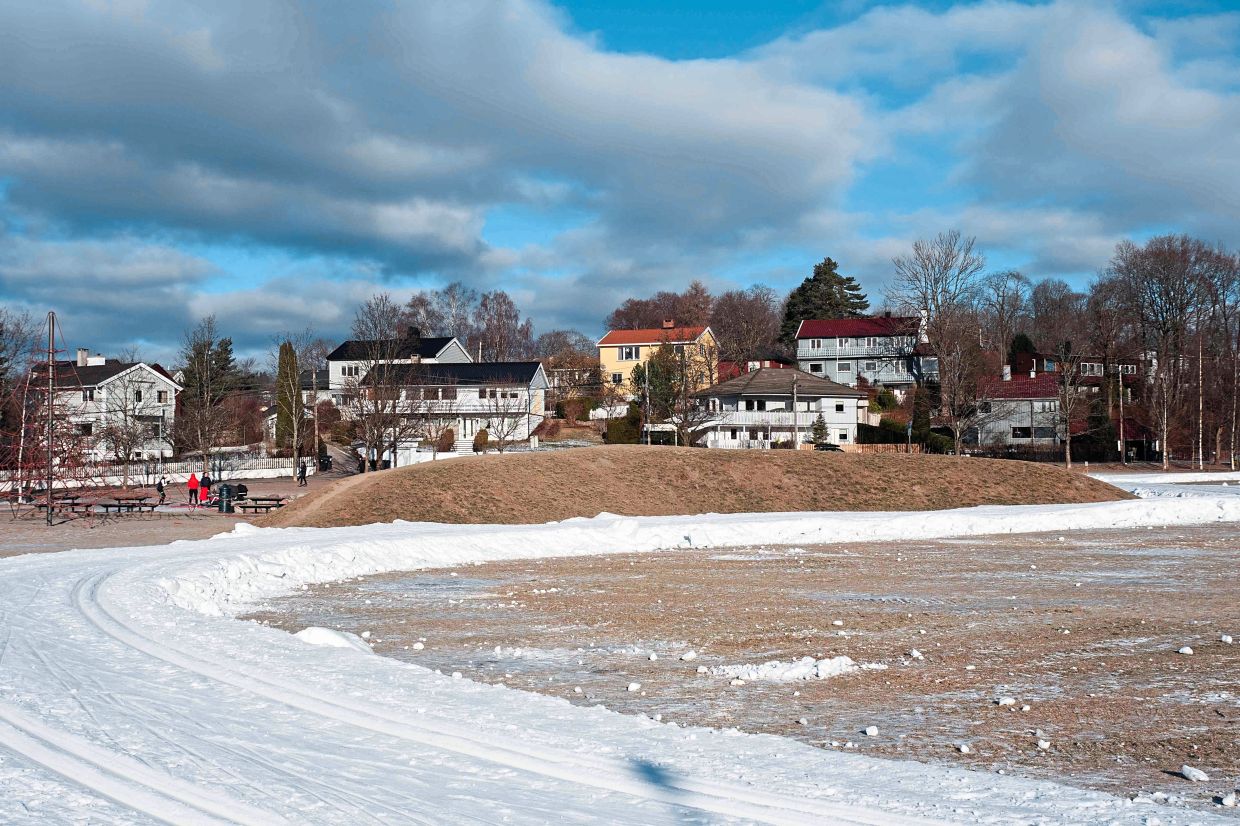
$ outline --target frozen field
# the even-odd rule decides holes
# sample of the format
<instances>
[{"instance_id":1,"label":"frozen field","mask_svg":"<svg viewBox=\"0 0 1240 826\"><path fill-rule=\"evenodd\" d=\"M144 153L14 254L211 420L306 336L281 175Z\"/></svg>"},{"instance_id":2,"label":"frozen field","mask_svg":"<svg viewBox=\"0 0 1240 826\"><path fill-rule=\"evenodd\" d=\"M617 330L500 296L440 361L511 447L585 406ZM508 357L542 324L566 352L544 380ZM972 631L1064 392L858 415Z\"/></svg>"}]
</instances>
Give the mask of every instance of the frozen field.
<instances>
[{"instance_id":1,"label":"frozen field","mask_svg":"<svg viewBox=\"0 0 1240 826\"><path fill-rule=\"evenodd\" d=\"M209 540L158 546L30 555L0 560L0 822L51 823L733 823L890 823L975 821L981 823L1235 823L1231 810L1208 802L1234 780L1221 761L1198 760L1211 776L1203 782L1177 781L1171 805L995 771L992 762L1003 760L1024 771L1030 761L1000 754L1001 732L979 736L977 768L893 760L778 736L742 733L735 722L709 720L700 728L685 714L663 722L465 678L374 655L366 642L327 631L310 640L235 618L291 593L382 573L456 566L445 579L469 577L491 562L645 552L642 562L710 550L712 568L764 563L757 550L800 547L824 565L836 557L823 543L865 543L873 550L939 538L1033 532L1052 523L1062 531L1240 523L1240 496L1158 495L1155 499L1079 506L999 507L911 514L789 514L597 519L524 527L393 525L327 530L261 530L248 526ZM992 638L971 657L987 678L925 708L927 741L950 701L977 707L977 715L1046 715L1048 752L1067 747L1068 720L1051 716L1054 697L1034 693L1034 683L992 673L1006 640ZM878 621L885 607L850 613L827 587L815 603L830 604L845 625L821 629L857 646L855 661L889 666L815 682L822 687L882 676L892 697L916 687L896 682L964 661L950 634L935 632L948 653L927 648L917 666L899 664L891 652L866 651L867 635L839 637L853 622L878 644L887 632ZM732 649L713 639L702 660L737 668L766 659L738 629ZM662 635L640 633L639 617L625 618L638 670L671 664L675 648L653 663L639 654ZM877 726L873 748L902 731L896 715L855 720L840 713L840 732ZM900 559L887 558L868 583L847 593L889 596ZM1202 625L1200 654L1169 656L1179 668L1208 668L1215 656ZM625 693L654 699L660 673L629 675ZM1008 683L1028 713L988 702L999 683ZM757 602L742 601L758 636L772 631ZM803 712L821 742L830 737L827 718ZM1070 603L1078 572L1053 586ZM662 640L669 644L694 640L692 624ZM1153 735L1165 729L1152 702L1148 721ZM797 651L834 656L841 652L816 644ZM796 556L779 549L777 565L791 570ZM974 585L986 603L990 583L981 576ZM1215 587L1234 588L1234 575Z\"/></svg>"},{"instance_id":2,"label":"frozen field","mask_svg":"<svg viewBox=\"0 0 1240 826\"><path fill-rule=\"evenodd\" d=\"M1240 602L1234 576L1240 568L1240 530L1230 525L871 544L768 547L522 561L384 575L312 589L283 599L253 618L291 631L321 625L366 635L378 653L452 674L679 723L781 734L820 747L1054 779L1134 797L1159 795L1207 806L1240 779L1240 646L1223 643L1224 634L1240 640ZM1217 778L1212 785L1189 784L1177 772L1187 762Z\"/></svg>"}]
</instances>

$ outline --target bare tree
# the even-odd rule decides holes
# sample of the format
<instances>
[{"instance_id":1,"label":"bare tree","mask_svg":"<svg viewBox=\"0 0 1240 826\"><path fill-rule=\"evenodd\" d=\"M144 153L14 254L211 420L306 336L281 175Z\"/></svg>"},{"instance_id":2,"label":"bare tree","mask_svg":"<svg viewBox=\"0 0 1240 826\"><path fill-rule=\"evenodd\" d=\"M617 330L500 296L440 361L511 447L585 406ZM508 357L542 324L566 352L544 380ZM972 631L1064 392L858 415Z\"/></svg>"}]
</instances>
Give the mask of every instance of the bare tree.
<instances>
[{"instance_id":1,"label":"bare tree","mask_svg":"<svg viewBox=\"0 0 1240 826\"><path fill-rule=\"evenodd\" d=\"M528 357L533 351L533 326L530 320L522 320L519 309L505 291L494 291L481 295L474 317L475 346L481 354L480 360L493 361L510 361Z\"/></svg>"},{"instance_id":2,"label":"bare tree","mask_svg":"<svg viewBox=\"0 0 1240 826\"><path fill-rule=\"evenodd\" d=\"M1027 314L1030 286L1028 278L1014 270L991 273L982 280L979 301L984 326L990 347L1005 355L1013 338Z\"/></svg>"},{"instance_id":3,"label":"bare tree","mask_svg":"<svg viewBox=\"0 0 1240 826\"><path fill-rule=\"evenodd\" d=\"M984 352L979 341L977 316L973 308L966 305L941 305L927 325L927 334L938 360L937 405L937 420L952 431L955 452L958 457L962 455L965 437L972 431L977 430L996 413L988 403L988 388L993 382L993 376L987 368Z\"/></svg>"},{"instance_id":4,"label":"bare tree","mask_svg":"<svg viewBox=\"0 0 1240 826\"><path fill-rule=\"evenodd\" d=\"M458 396L458 388L455 383L439 378L434 385L425 385L420 388L420 404L421 416L420 431L431 447L433 460L437 458L441 441L449 434L455 435L455 428L458 423L461 408Z\"/></svg>"},{"instance_id":5,"label":"bare tree","mask_svg":"<svg viewBox=\"0 0 1240 826\"><path fill-rule=\"evenodd\" d=\"M402 386L407 378L408 365L402 351L410 342L397 336L403 313L387 293L380 293L367 300L356 312L351 333L357 342L356 365L351 365L353 374L345 377L345 396L348 400L348 407L367 460L373 456L377 467L384 451L417 433L418 420L404 405ZM364 461L363 466L369 469L369 461Z\"/></svg>"},{"instance_id":6,"label":"bare tree","mask_svg":"<svg viewBox=\"0 0 1240 826\"><path fill-rule=\"evenodd\" d=\"M911 255L894 257L895 276L890 290L889 302L906 311L923 313L930 321L941 313L974 303L979 288L979 276L985 266L985 256L975 250L975 239L962 237L957 229L938 234L933 240L920 239L914 242Z\"/></svg>"},{"instance_id":7,"label":"bare tree","mask_svg":"<svg viewBox=\"0 0 1240 826\"><path fill-rule=\"evenodd\" d=\"M201 319L197 326L185 335L181 355L185 379L181 396L181 408L173 423L177 443L199 454L205 471L215 449L223 444L234 421L228 407L221 403L234 388L235 372L231 352L231 340L219 336L214 315Z\"/></svg>"},{"instance_id":8,"label":"bare tree","mask_svg":"<svg viewBox=\"0 0 1240 826\"><path fill-rule=\"evenodd\" d=\"M510 444L528 434L533 429L530 422L528 398L524 397L522 385L517 383L502 383L479 388L479 396L488 419L486 428L490 442L494 444L499 452L503 453Z\"/></svg>"},{"instance_id":9,"label":"bare tree","mask_svg":"<svg viewBox=\"0 0 1240 826\"><path fill-rule=\"evenodd\" d=\"M762 285L755 285L746 290L737 290L724 293L715 300L711 315L710 325L717 339L722 360L743 365L750 361L759 359L775 349L781 322L780 298L774 290Z\"/></svg>"},{"instance_id":10,"label":"bare tree","mask_svg":"<svg viewBox=\"0 0 1240 826\"><path fill-rule=\"evenodd\" d=\"M1092 400L1087 390L1089 378L1082 365L1094 356L1083 349L1089 340L1087 304L1087 295L1073 291L1064 281L1048 279L1039 283L1032 292L1031 300L1040 350L1053 356L1056 368L1058 426L1063 435L1065 466L1072 467L1072 441L1074 423L1083 434Z\"/></svg>"}]
</instances>

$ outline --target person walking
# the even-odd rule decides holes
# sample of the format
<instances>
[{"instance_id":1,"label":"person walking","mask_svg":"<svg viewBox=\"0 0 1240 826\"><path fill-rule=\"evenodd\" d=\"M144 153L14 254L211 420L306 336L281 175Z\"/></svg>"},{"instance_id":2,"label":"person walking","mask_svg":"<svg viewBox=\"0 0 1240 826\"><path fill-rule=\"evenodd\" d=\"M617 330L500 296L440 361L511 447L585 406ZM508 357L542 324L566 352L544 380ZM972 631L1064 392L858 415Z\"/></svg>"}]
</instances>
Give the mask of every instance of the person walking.
<instances>
[{"instance_id":1,"label":"person walking","mask_svg":"<svg viewBox=\"0 0 1240 826\"><path fill-rule=\"evenodd\" d=\"M166 496L166 482L165 477L160 477L156 484L155 488L159 497L157 505L161 506L165 504Z\"/></svg>"},{"instance_id":2,"label":"person walking","mask_svg":"<svg viewBox=\"0 0 1240 826\"><path fill-rule=\"evenodd\" d=\"M205 471L200 480L199 499L200 504L205 505L209 503L211 496L211 487L214 481Z\"/></svg>"},{"instance_id":3,"label":"person walking","mask_svg":"<svg viewBox=\"0 0 1240 826\"><path fill-rule=\"evenodd\" d=\"M307 486L306 475L307 477L307 467L303 458L299 463L297 471L297 483L299 487Z\"/></svg>"},{"instance_id":4,"label":"person walking","mask_svg":"<svg viewBox=\"0 0 1240 826\"><path fill-rule=\"evenodd\" d=\"M196 474L191 473L186 485L191 506L197 506L199 502L199 491L200 483Z\"/></svg>"}]
</instances>

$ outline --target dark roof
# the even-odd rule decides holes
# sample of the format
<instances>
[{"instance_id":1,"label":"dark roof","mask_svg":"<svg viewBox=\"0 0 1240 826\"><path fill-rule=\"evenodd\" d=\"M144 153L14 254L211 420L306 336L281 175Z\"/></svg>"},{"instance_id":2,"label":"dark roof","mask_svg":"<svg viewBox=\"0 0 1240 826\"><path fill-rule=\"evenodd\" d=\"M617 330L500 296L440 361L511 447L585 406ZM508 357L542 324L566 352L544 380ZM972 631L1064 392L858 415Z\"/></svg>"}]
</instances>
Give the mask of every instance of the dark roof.
<instances>
[{"instance_id":1,"label":"dark roof","mask_svg":"<svg viewBox=\"0 0 1240 826\"><path fill-rule=\"evenodd\" d=\"M539 361L515 361L511 362L479 362L457 363L405 364L392 366L391 381L400 386L439 385L459 385L528 384L534 379L541 365ZM364 385L370 383L370 373L361 381Z\"/></svg>"},{"instance_id":2,"label":"dark roof","mask_svg":"<svg viewBox=\"0 0 1240 826\"><path fill-rule=\"evenodd\" d=\"M1014 376L1005 382L1001 377L991 377L980 385L986 397L997 399L1044 399L1057 398L1059 394L1058 378L1052 373L1041 373L1034 377L1024 376Z\"/></svg>"},{"instance_id":3,"label":"dark roof","mask_svg":"<svg viewBox=\"0 0 1240 826\"><path fill-rule=\"evenodd\" d=\"M877 316L871 317L836 319L806 319L801 322L796 335L797 339L804 338L858 337L863 336L910 336L917 335L920 329L920 321L918 317Z\"/></svg>"},{"instance_id":4,"label":"dark roof","mask_svg":"<svg viewBox=\"0 0 1240 826\"><path fill-rule=\"evenodd\" d=\"M125 362L115 359L106 359L103 365L78 366L75 360L56 361L54 369L55 385L59 387L89 387L96 386L143 362ZM174 383L176 382L158 363L146 365L156 373Z\"/></svg>"},{"instance_id":5,"label":"dark roof","mask_svg":"<svg viewBox=\"0 0 1240 826\"><path fill-rule=\"evenodd\" d=\"M299 378L301 390L311 390L315 389L315 383L313 380L313 371L307 369L300 371ZM328 369L317 370L317 389L324 390L328 389L330 382Z\"/></svg>"},{"instance_id":6,"label":"dark roof","mask_svg":"<svg viewBox=\"0 0 1240 826\"><path fill-rule=\"evenodd\" d=\"M332 351L327 357L329 361L363 361L373 358L376 352L393 353L392 358L411 358L415 356L422 358L434 358L452 341L451 337L406 337L399 339L371 340L347 340Z\"/></svg>"},{"instance_id":7,"label":"dark roof","mask_svg":"<svg viewBox=\"0 0 1240 826\"><path fill-rule=\"evenodd\" d=\"M795 378L798 394L807 397L866 397L866 392L799 370L774 368L760 368L700 391L693 395L702 397L729 396L761 396L782 395L791 396Z\"/></svg>"}]
</instances>

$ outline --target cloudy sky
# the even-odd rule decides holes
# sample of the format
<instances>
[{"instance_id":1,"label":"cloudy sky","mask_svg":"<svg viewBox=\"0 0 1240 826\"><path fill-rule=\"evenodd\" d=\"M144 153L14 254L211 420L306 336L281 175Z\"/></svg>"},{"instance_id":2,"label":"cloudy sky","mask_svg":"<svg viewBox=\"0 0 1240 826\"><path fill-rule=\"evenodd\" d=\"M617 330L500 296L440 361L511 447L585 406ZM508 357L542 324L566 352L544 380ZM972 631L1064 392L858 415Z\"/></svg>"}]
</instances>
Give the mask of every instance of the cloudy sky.
<instances>
[{"instance_id":1,"label":"cloudy sky","mask_svg":"<svg viewBox=\"0 0 1240 826\"><path fill-rule=\"evenodd\" d=\"M345 334L356 303L380 289L399 294L460 280L480 290L506 288L542 330L568 325L594 335L618 300L702 279L719 290L760 281L787 290L828 254L880 296L894 256L919 237L952 227L976 236L994 265L1086 283L1120 239L1177 230L1240 247L1240 16L1224 3L932 3L924 5L730 0L420 0L269 2L261 0L41 0L0 4L0 304L63 316L67 345L110 351L135 342L149 357L169 359L186 327L211 312L243 351L262 351L275 331L309 326L331 339Z\"/></svg>"}]
</instances>

